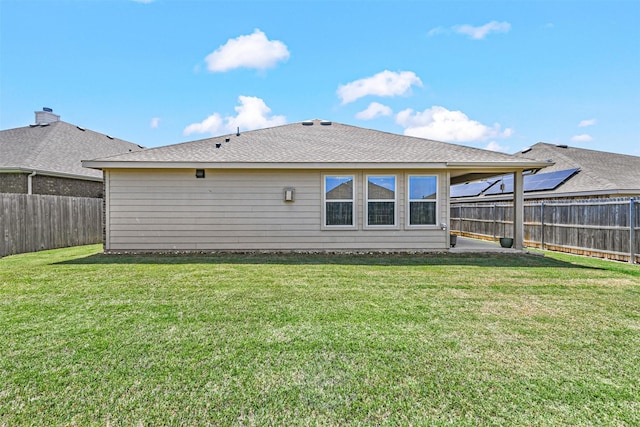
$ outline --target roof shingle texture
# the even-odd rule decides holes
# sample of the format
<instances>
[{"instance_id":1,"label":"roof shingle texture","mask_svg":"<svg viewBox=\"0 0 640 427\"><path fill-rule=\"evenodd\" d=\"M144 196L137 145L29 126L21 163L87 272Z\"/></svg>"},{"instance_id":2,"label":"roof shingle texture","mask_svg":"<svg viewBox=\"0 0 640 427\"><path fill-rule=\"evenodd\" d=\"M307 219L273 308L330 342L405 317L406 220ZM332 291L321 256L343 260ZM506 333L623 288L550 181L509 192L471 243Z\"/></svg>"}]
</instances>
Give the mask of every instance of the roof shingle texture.
<instances>
[{"instance_id":1,"label":"roof shingle texture","mask_svg":"<svg viewBox=\"0 0 640 427\"><path fill-rule=\"evenodd\" d=\"M540 171L544 173L575 168L580 168L579 172L553 191L544 191L545 194L575 193L601 191L617 191L624 190L640 193L640 157L571 147L565 147L544 143L537 143L531 147L530 151L515 154L516 157L540 160L550 160L556 164Z\"/></svg>"},{"instance_id":2,"label":"roof shingle texture","mask_svg":"<svg viewBox=\"0 0 640 427\"><path fill-rule=\"evenodd\" d=\"M162 147L96 160L101 161L146 162L193 162L248 163L347 163L468 162L512 162L517 159L510 155L458 145L378 131L338 123L324 124L317 120L306 122L300 122L269 128L244 132L239 136L232 134Z\"/></svg>"},{"instance_id":3,"label":"roof shingle texture","mask_svg":"<svg viewBox=\"0 0 640 427\"><path fill-rule=\"evenodd\" d=\"M75 175L97 178L102 178L102 171L83 168L80 161L94 158L141 150L140 146L117 138L113 138L87 129L83 130L74 125L62 121L58 121L45 126L37 125L11 129L0 131L0 169L23 169Z\"/></svg>"}]
</instances>

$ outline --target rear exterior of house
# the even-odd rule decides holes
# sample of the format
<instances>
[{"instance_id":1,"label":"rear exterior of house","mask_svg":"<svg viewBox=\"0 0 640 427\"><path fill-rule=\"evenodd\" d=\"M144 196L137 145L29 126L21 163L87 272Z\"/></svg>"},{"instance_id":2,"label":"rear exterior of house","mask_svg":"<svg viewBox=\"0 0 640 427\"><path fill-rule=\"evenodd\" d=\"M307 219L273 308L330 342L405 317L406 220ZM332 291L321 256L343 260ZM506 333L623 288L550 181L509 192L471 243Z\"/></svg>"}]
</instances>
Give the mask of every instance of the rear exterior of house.
<instances>
[{"instance_id":1,"label":"rear exterior of house","mask_svg":"<svg viewBox=\"0 0 640 427\"><path fill-rule=\"evenodd\" d=\"M448 222L448 173L425 170L392 170L361 169L327 170L226 170L204 169L204 178L196 178L195 169L174 169L109 171L105 174L107 190L105 249L113 251L142 250L353 250L380 249L388 250L427 249L444 249L448 247L448 231L439 224ZM376 191L376 180L384 180L388 191ZM432 191L417 198L416 193L426 185ZM341 195L334 192L336 182L342 183ZM286 200L286 191L292 191L290 200ZM410 197L409 187L414 192L414 198Z\"/></svg>"},{"instance_id":2,"label":"rear exterior of house","mask_svg":"<svg viewBox=\"0 0 640 427\"><path fill-rule=\"evenodd\" d=\"M299 250L304 251L377 250L443 250L449 248L449 185L458 180L468 180L470 176L514 172L522 176L522 171L548 166L542 162L519 160L504 154L322 121L314 120L305 122L211 138L84 162L83 166L103 170L105 183L105 250L109 252L130 251L203 251Z\"/></svg>"}]
</instances>

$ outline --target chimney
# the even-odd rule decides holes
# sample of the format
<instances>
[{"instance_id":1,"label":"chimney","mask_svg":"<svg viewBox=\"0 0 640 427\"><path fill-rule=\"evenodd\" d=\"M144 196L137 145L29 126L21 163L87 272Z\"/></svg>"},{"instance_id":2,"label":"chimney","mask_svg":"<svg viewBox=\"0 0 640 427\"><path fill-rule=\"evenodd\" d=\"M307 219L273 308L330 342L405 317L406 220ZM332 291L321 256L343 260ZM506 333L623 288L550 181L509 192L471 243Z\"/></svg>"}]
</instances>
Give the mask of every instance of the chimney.
<instances>
[{"instance_id":1,"label":"chimney","mask_svg":"<svg viewBox=\"0 0 640 427\"><path fill-rule=\"evenodd\" d=\"M36 125L39 125L47 123L52 123L56 122L60 120L60 116L53 113L53 110L50 108L44 107L42 111L35 111L35 119Z\"/></svg>"}]
</instances>

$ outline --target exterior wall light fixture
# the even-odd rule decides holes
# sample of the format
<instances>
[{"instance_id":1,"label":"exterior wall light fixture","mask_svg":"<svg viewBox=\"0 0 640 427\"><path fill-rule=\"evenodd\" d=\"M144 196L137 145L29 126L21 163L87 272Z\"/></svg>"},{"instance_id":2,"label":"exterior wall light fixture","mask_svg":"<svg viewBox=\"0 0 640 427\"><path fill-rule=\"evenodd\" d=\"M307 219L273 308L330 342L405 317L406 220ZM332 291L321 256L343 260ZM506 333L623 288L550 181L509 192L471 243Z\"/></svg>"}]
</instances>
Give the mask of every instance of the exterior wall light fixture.
<instances>
[{"instance_id":1,"label":"exterior wall light fixture","mask_svg":"<svg viewBox=\"0 0 640 427\"><path fill-rule=\"evenodd\" d=\"M287 202L293 202L295 198L295 189L292 187L288 187L284 189L284 201Z\"/></svg>"}]
</instances>

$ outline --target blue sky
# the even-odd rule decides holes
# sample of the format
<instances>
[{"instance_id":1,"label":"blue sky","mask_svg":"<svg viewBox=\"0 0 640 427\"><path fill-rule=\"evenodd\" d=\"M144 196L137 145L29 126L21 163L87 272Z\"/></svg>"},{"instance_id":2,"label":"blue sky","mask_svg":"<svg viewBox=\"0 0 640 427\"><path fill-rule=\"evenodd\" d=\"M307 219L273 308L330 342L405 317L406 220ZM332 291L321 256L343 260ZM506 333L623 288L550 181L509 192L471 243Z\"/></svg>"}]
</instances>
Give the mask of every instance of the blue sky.
<instances>
[{"instance_id":1,"label":"blue sky","mask_svg":"<svg viewBox=\"0 0 640 427\"><path fill-rule=\"evenodd\" d=\"M34 111L48 106L65 121L149 147L159 146L235 132L318 118L379 130L423 137L512 153L540 141L640 156L640 0L576 1L280 1L100 0L68 1L0 0L0 129L19 127L33 123Z\"/></svg>"}]
</instances>

